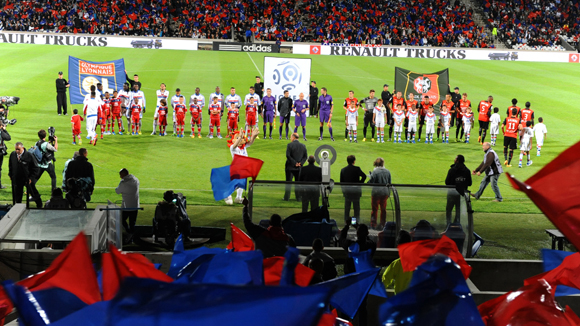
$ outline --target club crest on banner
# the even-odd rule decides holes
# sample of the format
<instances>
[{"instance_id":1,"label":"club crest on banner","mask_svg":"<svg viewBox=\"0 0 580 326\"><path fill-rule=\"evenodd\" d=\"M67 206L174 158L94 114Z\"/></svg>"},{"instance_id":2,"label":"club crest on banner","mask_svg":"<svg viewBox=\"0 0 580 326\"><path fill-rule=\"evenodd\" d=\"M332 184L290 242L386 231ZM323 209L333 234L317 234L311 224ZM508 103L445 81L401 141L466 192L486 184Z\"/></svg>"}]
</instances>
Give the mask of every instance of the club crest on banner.
<instances>
[{"instance_id":1,"label":"club crest on banner","mask_svg":"<svg viewBox=\"0 0 580 326\"><path fill-rule=\"evenodd\" d=\"M437 112L441 101L444 97L448 90L449 76L448 69L433 73L426 74L418 73L408 70L396 67L395 70L395 91L401 91L405 99L407 99L409 94L413 94L415 100L421 101L424 96L428 96L434 104Z\"/></svg>"},{"instance_id":2,"label":"club crest on banner","mask_svg":"<svg viewBox=\"0 0 580 326\"><path fill-rule=\"evenodd\" d=\"M82 104L85 96L90 93L90 87L99 83L103 85L103 92L107 92L112 93L113 91L122 89L125 78L125 73L124 60L122 59L112 61L100 62L93 62L71 57L69 57L69 71L70 93L70 100L71 104Z\"/></svg>"}]
</instances>

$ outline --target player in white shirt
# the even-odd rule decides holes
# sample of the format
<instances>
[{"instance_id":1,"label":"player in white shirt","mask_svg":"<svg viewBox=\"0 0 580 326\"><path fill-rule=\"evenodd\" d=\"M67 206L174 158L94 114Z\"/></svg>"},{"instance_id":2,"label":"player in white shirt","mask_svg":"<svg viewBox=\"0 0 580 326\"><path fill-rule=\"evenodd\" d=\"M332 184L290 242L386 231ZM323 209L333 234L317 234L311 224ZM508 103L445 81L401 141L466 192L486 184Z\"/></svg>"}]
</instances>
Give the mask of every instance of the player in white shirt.
<instances>
[{"instance_id":1,"label":"player in white shirt","mask_svg":"<svg viewBox=\"0 0 580 326\"><path fill-rule=\"evenodd\" d=\"M98 117L99 110L104 103L99 96L96 95L96 87L91 85L91 93L89 94L89 98L84 100L84 110L83 110L86 122L87 138L91 139L90 143L96 146L97 136L95 131Z\"/></svg>"},{"instance_id":2,"label":"player in white shirt","mask_svg":"<svg viewBox=\"0 0 580 326\"><path fill-rule=\"evenodd\" d=\"M357 143L357 136L358 114L358 110L356 106L356 101L351 101L350 103L350 107L348 108L347 109L346 113L347 121L348 137L350 142L352 142L354 137L354 142Z\"/></svg>"},{"instance_id":3,"label":"player in white shirt","mask_svg":"<svg viewBox=\"0 0 580 326\"><path fill-rule=\"evenodd\" d=\"M223 115L224 109L225 109L223 105L224 99L225 98L223 94L221 93L220 88L219 86L215 88L215 92L210 94L209 101L210 99L210 104L215 96L216 97L218 98L218 104L220 105L222 113L221 115ZM209 113L209 106L208 108L208 115Z\"/></svg>"},{"instance_id":4,"label":"player in white shirt","mask_svg":"<svg viewBox=\"0 0 580 326\"><path fill-rule=\"evenodd\" d=\"M395 123L394 129L394 133L395 133L393 142L397 142L402 143L401 136L405 119L405 113L403 110L403 106L399 103L396 108L396 110L393 114L394 123Z\"/></svg>"},{"instance_id":5,"label":"player in white shirt","mask_svg":"<svg viewBox=\"0 0 580 326\"><path fill-rule=\"evenodd\" d=\"M136 103L135 99L138 99L139 104L142 108L140 115L139 126L138 130L139 128L138 134L141 135L142 117L143 114L146 110L146 101L144 93L140 90L138 85L136 84L135 84L131 93L130 101L130 105ZM131 114L129 113L127 116L128 122L130 126L130 124Z\"/></svg>"},{"instance_id":6,"label":"player in white shirt","mask_svg":"<svg viewBox=\"0 0 580 326\"><path fill-rule=\"evenodd\" d=\"M499 113L499 109L498 107L494 107L494 113L491 115L490 120L490 129L491 141L491 145L494 146L496 145L497 137L499 133L499 127L502 121Z\"/></svg>"},{"instance_id":7,"label":"player in white shirt","mask_svg":"<svg viewBox=\"0 0 580 326\"><path fill-rule=\"evenodd\" d=\"M205 107L205 97L200 93L200 89L198 86L195 90L195 93L190 97L189 106L191 106L195 98L196 100L197 98L197 105L200 105L202 109Z\"/></svg>"},{"instance_id":8,"label":"player in white shirt","mask_svg":"<svg viewBox=\"0 0 580 326\"><path fill-rule=\"evenodd\" d=\"M181 93L181 92L180 88L176 88L176 93L175 95L171 97L172 119L173 129L173 135L171 136L176 136L176 123L175 106L180 103L180 98L183 97L184 97Z\"/></svg>"},{"instance_id":9,"label":"player in white shirt","mask_svg":"<svg viewBox=\"0 0 580 326\"><path fill-rule=\"evenodd\" d=\"M547 129L544 123L543 122L543 118L539 116L538 121L539 123L534 125L533 129L535 138L536 138L537 148L537 156L541 156L540 154L541 148L543 145L545 138L547 135Z\"/></svg>"},{"instance_id":10,"label":"player in white shirt","mask_svg":"<svg viewBox=\"0 0 580 326\"><path fill-rule=\"evenodd\" d=\"M118 91L118 96L121 100L121 116L127 116L127 112L129 111L130 105L130 97L131 99L130 88L129 83L124 83L123 88L123 90ZM125 130L123 124L122 118L120 119L121 123L121 132L125 132ZM130 126L130 122L128 119L128 126Z\"/></svg>"},{"instance_id":11,"label":"player in white shirt","mask_svg":"<svg viewBox=\"0 0 580 326\"><path fill-rule=\"evenodd\" d=\"M261 105L261 100L260 96L256 93L255 94L255 89L253 86L249 88L249 94L246 95L244 101L244 105L247 105L249 102L250 98L254 98L254 102L259 108ZM257 114L256 119L256 125L259 121L259 114Z\"/></svg>"},{"instance_id":12,"label":"player in white shirt","mask_svg":"<svg viewBox=\"0 0 580 326\"><path fill-rule=\"evenodd\" d=\"M427 144L428 143L433 144L433 135L435 131L435 125L437 122L437 117L435 113L433 111L433 106L429 106L428 112L425 116L426 132L426 139L425 143Z\"/></svg>"},{"instance_id":13,"label":"player in white shirt","mask_svg":"<svg viewBox=\"0 0 580 326\"><path fill-rule=\"evenodd\" d=\"M527 155L527 166L529 166L533 163L530 157L530 150L532 138L533 136L532 121L527 121L525 126L521 132L520 148L519 165L520 169L522 166L523 155Z\"/></svg>"},{"instance_id":14,"label":"player in white shirt","mask_svg":"<svg viewBox=\"0 0 580 326\"><path fill-rule=\"evenodd\" d=\"M462 119L463 125L463 129L465 133L466 137L466 139L465 143L469 143L470 137L470 132L472 127L474 123L474 116L472 112L471 107L467 107L464 112L463 115ZM492 138L493 140L493 135Z\"/></svg>"},{"instance_id":15,"label":"player in white shirt","mask_svg":"<svg viewBox=\"0 0 580 326\"><path fill-rule=\"evenodd\" d=\"M415 144L415 134L417 131L417 122L419 115L417 109L414 105L411 110L407 112L408 125L407 134L407 142Z\"/></svg>"},{"instance_id":16,"label":"player in white shirt","mask_svg":"<svg viewBox=\"0 0 580 326\"><path fill-rule=\"evenodd\" d=\"M447 112L447 108L445 105L441 105L440 110L440 123L444 131L442 138L442 143L449 143L449 132L451 117L451 113Z\"/></svg>"},{"instance_id":17,"label":"player in white shirt","mask_svg":"<svg viewBox=\"0 0 580 326\"><path fill-rule=\"evenodd\" d=\"M384 129L386 118L386 110L387 110L383 104L383 100L382 99L378 99L377 104L374 108L373 111L373 123L377 129L377 143L384 143Z\"/></svg>"},{"instance_id":18,"label":"player in white shirt","mask_svg":"<svg viewBox=\"0 0 580 326\"><path fill-rule=\"evenodd\" d=\"M259 130L256 126L252 131L250 139L246 138L243 130L232 133L231 138L228 143L233 160L235 154L248 157L247 148L251 146L254 142L259 133ZM242 197L243 193L243 189L237 187L236 192L236 196L235 203L242 203L243 198ZM231 196L227 197L225 200L226 204L230 205L234 204Z\"/></svg>"},{"instance_id":19,"label":"player in white shirt","mask_svg":"<svg viewBox=\"0 0 580 326\"><path fill-rule=\"evenodd\" d=\"M167 101L169 97L169 91L166 90L166 85L163 83L160 84L160 89L156 91L157 100L156 107L154 114L153 125L153 131L150 135L156 135L157 122L158 114L158 109L161 105L160 101L163 100Z\"/></svg>"}]
</instances>

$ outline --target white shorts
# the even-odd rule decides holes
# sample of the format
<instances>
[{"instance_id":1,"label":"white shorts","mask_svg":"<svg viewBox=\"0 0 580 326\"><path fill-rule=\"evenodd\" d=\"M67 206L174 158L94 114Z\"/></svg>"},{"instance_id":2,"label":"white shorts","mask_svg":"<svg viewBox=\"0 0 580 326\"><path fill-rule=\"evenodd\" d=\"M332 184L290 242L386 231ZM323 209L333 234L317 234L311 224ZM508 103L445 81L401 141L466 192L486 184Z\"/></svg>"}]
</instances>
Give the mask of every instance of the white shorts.
<instances>
[{"instance_id":1,"label":"white shorts","mask_svg":"<svg viewBox=\"0 0 580 326\"><path fill-rule=\"evenodd\" d=\"M348 130L355 131L357 130L357 124L355 123L351 123L353 124L348 124Z\"/></svg>"},{"instance_id":2,"label":"white shorts","mask_svg":"<svg viewBox=\"0 0 580 326\"><path fill-rule=\"evenodd\" d=\"M520 151L524 151L526 152L530 151L530 143L529 141L527 142L522 142L520 145Z\"/></svg>"},{"instance_id":3,"label":"white shorts","mask_svg":"<svg viewBox=\"0 0 580 326\"><path fill-rule=\"evenodd\" d=\"M433 134L435 129L434 126L435 128L434 124L430 125L432 124L427 124L426 127L426 134Z\"/></svg>"},{"instance_id":4,"label":"white shorts","mask_svg":"<svg viewBox=\"0 0 580 326\"><path fill-rule=\"evenodd\" d=\"M442 127L444 127L444 131L446 132L450 132L449 131L450 126L447 124L446 124Z\"/></svg>"},{"instance_id":5,"label":"white shorts","mask_svg":"<svg viewBox=\"0 0 580 326\"><path fill-rule=\"evenodd\" d=\"M542 138L540 138L536 137L536 142L538 146L543 146L544 140L543 136Z\"/></svg>"},{"instance_id":6,"label":"white shorts","mask_svg":"<svg viewBox=\"0 0 580 326\"><path fill-rule=\"evenodd\" d=\"M464 127L464 132L467 134L469 134L471 130L471 124L465 124Z\"/></svg>"},{"instance_id":7,"label":"white shorts","mask_svg":"<svg viewBox=\"0 0 580 326\"><path fill-rule=\"evenodd\" d=\"M384 128L385 124L384 120L380 121L376 121L375 126L375 127L380 128Z\"/></svg>"},{"instance_id":8,"label":"white shorts","mask_svg":"<svg viewBox=\"0 0 580 326\"><path fill-rule=\"evenodd\" d=\"M416 132L417 130L416 124L413 124L409 123L408 127L408 131L411 132Z\"/></svg>"},{"instance_id":9,"label":"white shorts","mask_svg":"<svg viewBox=\"0 0 580 326\"><path fill-rule=\"evenodd\" d=\"M399 133L402 132L403 128L403 124L401 122L401 125L397 125L395 122L394 131L395 132L397 133L398 131Z\"/></svg>"},{"instance_id":10,"label":"white shorts","mask_svg":"<svg viewBox=\"0 0 580 326\"><path fill-rule=\"evenodd\" d=\"M495 135L499 134L499 125L497 124L492 124L490 128L490 133L491 135Z\"/></svg>"}]
</instances>

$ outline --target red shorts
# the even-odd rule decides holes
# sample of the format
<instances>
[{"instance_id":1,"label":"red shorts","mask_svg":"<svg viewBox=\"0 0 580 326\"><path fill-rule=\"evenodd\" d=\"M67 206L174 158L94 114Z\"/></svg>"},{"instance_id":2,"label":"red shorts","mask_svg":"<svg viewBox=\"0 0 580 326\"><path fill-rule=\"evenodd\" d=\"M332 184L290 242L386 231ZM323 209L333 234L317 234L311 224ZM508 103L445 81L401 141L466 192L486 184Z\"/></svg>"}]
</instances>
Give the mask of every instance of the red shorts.
<instances>
[{"instance_id":1,"label":"red shorts","mask_svg":"<svg viewBox=\"0 0 580 326\"><path fill-rule=\"evenodd\" d=\"M72 131L73 135L79 135L81 134L81 130L79 126L79 128L74 127Z\"/></svg>"},{"instance_id":2,"label":"red shorts","mask_svg":"<svg viewBox=\"0 0 580 326\"><path fill-rule=\"evenodd\" d=\"M165 115L161 116L159 116L158 119L158 125L162 126L166 126L167 124L167 119Z\"/></svg>"},{"instance_id":3,"label":"red shorts","mask_svg":"<svg viewBox=\"0 0 580 326\"><path fill-rule=\"evenodd\" d=\"M103 112L105 120L106 119L107 119L111 117L111 111L109 110L104 110Z\"/></svg>"},{"instance_id":4,"label":"red shorts","mask_svg":"<svg viewBox=\"0 0 580 326\"><path fill-rule=\"evenodd\" d=\"M220 126L221 120L219 115L217 116L211 116L210 119L210 125L213 126Z\"/></svg>"},{"instance_id":5,"label":"red shorts","mask_svg":"<svg viewBox=\"0 0 580 326\"><path fill-rule=\"evenodd\" d=\"M113 111L111 115L111 116L113 119L117 118L115 119L120 119L121 117L121 112L119 111L120 112L115 112Z\"/></svg>"},{"instance_id":6,"label":"red shorts","mask_svg":"<svg viewBox=\"0 0 580 326\"><path fill-rule=\"evenodd\" d=\"M238 121L236 120L228 120L228 128L232 130L237 130L238 128Z\"/></svg>"},{"instance_id":7,"label":"red shorts","mask_svg":"<svg viewBox=\"0 0 580 326\"><path fill-rule=\"evenodd\" d=\"M246 116L246 124L250 126L256 125L256 116Z\"/></svg>"},{"instance_id":8,"label":"red shorts","mask_svg":"<svg viewBox=\"0 0 580 326\"><path fill-rule=\"evenodd\" d=\"M140 121L140 116L138 115L133 115L132 118L132 123L138 124Z\"/></svg>"},{"instance_id":9,"label":"red shorts","mask_svg":"<svg viewBox=\"0 0 580 326\"><path fill-rule=\"evenodd\" d=\"M185 116L182 116L178 115L176 117L176 121L177 125L183 125L186 123L184 122Z\"/></svg>"},{"instance_id":10,"label":"red shorts","mask_svg":"<svg viewBox=\"0 0 580 326\"><path fill-rule=\"evenodd\" d=\"M192 116L190 123L190 124L194 125L195 124L201 124L201 117L199 116L195 117L197 116Z\"/></svg>"},{"instance_id":11,"label":"red shorts","mask_svg":"<svg viewBox=\"0 0 580 326\"><path fill-rule=\"evenodd\" d=\"M97 124L100 125L105 125L106 121L106 118L102 117L99 117L98 120Z\"/></svg>"}]
</instances>

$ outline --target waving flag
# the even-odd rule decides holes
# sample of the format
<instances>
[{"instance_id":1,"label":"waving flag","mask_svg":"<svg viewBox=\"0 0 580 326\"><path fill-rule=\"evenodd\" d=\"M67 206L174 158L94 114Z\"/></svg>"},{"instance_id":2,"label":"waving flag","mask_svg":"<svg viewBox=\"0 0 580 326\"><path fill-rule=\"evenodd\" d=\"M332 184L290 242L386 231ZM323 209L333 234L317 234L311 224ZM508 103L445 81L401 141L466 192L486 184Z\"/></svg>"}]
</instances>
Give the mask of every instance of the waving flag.
<instances>
[{"instance_id":1,"label":"waving flag","mask_svg":"<svg viewBox=\"0 0 580 326\"><path fill-rule=\"evenodd\" d=\"M580 253L576 253L551 250L543 250L544 268L545 272L527 279L524 281L524 285L535 283L540 279L544 279L549 284L556 289L555 297L580 293L579 288L580 290Z\"/></svg>"},{"instance_id":2,"label":"waving flag","mask_svg":"<svg viewBox=\"0 0 580 326\"><path fill-rule=\"evenodd\" d=\"M213 195L215 200L218 201L222 200L228 197L234 192L236 188L246 189L247 179L231 179L231 172L230 170L231 166L223 166L225 167L215 168L212 169L210 179L212 186Z\"/></svg>"},{"instance_id":3,"label":"waving flag","mask_svg":"<svg viewBox=\"0 0 580 326\"><path fill-rule=\"evenodd\" d=\"M70 100L71 104L83 104L85 95L90 94L90 86L99 83L103 84L103 93L108 91L111 95L115 90L121 90L125 81L125 68L123 59L101 62L93 62L69 56L69 66L68 68L70 88Z\"/></svg>"},{"instance_id":4,"label":"waving flag","mask_svg":"<svg viewBox=\"0 0 580 326\"><path fill-rule=\"evenodd\" d=\"M231 180L238 179L250 178L251 177L253 181L255 181L259 173L264 162L261 160L240 155L235 154L232 163L230 167L230 176Z\"/></svg>"},{"instance_id":5,"label":"waving flag","mask_svg":"<svg viewBox=\"0 0 580 326\"><path fill-rule=\"evenodd\" d=\"M580 160L580 141L566 150L530 178L524 182L517 180L514 176L507 174L510 181L515 189L522 191L529 197L548 218L566 237L576 248L580 248L580 204Z\"/></svg>"},{"instance_id":6,"label":"waving flag","mask_svg":"<svg viewBox=\"0 0 580 326\"><path fill-rule=\"evenodd\" d=\"M237 251L251 251L255 250L255 247L253 241L247 234L237 227L232 223L230 223L231 227L232 239L228 245L226 249Z\"/></svg>"}]
</instances>

